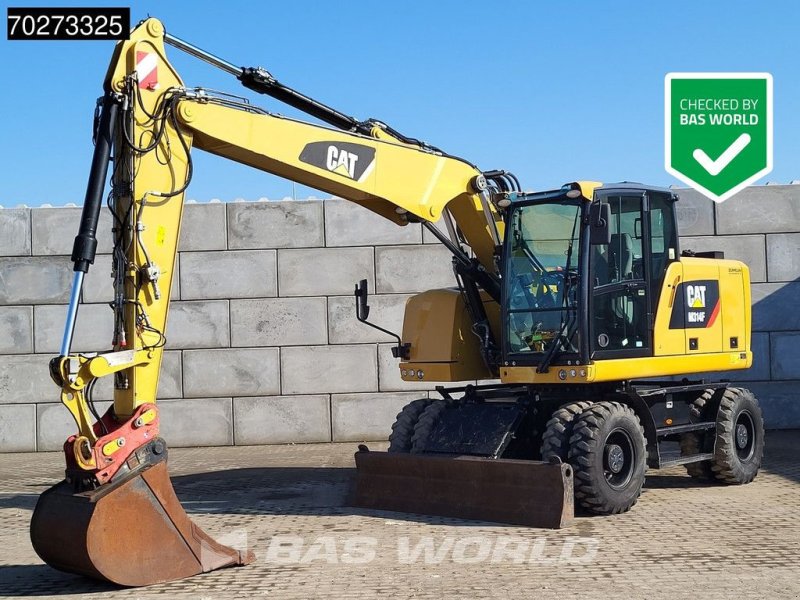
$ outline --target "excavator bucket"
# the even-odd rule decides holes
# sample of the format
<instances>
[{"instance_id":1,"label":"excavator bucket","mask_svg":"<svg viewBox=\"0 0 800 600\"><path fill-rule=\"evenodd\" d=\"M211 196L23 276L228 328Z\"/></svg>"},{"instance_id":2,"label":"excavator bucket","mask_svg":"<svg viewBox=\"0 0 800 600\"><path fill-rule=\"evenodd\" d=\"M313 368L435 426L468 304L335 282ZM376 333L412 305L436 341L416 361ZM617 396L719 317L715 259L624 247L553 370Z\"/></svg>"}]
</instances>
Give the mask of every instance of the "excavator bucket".
<instances>
[{"instance_id":1,"label":"excavator bucket","mask_svg":"<svg viewBox=\"0 0 800 600\"><path fill-rule=\"evenodd\" d=\"M572 471L570 465L511 459L495 459L470 456L394 453L359 450L355 455L357 474L354 505L360 508L375 509L478 520L536 527L557 529L569 526L574 518Z\"/></svg>"},{"instance_id":2,"label":"excavator bucket","mask_svg":"<svg viewBox=\"0 0 800 600\"><path fill-rule=\"evenodd\" d=\"M66 480L47 490L39 498L31 523L31 539L35 550L42 560L54 568L125 586L142 586L175 580L229 566L245 565L253 560L252 553L239 551L216 542L191 521L178 501L167 472L166 446L162 440L156 439L138 450L128 461L126 471L109 483L88 491L75 492L74 482Z\"/></svg>"}]
</instances>

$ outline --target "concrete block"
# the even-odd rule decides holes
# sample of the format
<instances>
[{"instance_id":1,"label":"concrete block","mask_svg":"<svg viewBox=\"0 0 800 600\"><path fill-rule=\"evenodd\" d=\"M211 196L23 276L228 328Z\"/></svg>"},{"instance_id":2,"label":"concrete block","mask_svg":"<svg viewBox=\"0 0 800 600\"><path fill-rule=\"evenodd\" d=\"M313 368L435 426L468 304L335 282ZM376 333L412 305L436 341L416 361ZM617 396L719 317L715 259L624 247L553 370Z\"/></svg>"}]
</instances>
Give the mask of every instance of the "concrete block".
<instances>
[{"instance_id":1,"label":"concrete block","mask_svg":"<svg viewBox=\"0 0 800 600\"><path fill-rule=\"evenodd\" d=\"M399 359L394 358L391 353L391 349L394 344L381 344L378 351L379 369L379 388L381 392L411 390L432 390L438 385L446 385L450 387L455 387L468 384L474 384L474 381L452 382L419 381L411 382L404 381L401 377L399 364Z\"/></svg>"},{"instance_id":2,"label":"concrete block","mask_svg":"<svg viewBox=\"0 0 800 600\"><path fill-rule=\"evenodd\" d=\"M742 385L751 390L757 398L762 408L765 424L768 429L791 429L800 428L800 388L800 380L795 381L765 382L749 382Z\"/></svg>"},{"instance_id":3,"label":"concrete block","mask_svg":"<svg viewBox=\"0 0 800 600\"><path fill-rule=\"evenodd\" d=\"M423 243L428 244L441 244L437 237L432 233L426 227L422 227ZM435 227L440 231L449 239L449 234L443 217L433 224Z\"/></svg>"},{"instance_id":4,"label":"concrete block","mask_svg":"<svg viewBox=\"0 0 800 600\"><path fill-rule=\"evenodd\" d=\"M228 300L208 300L206 301L181 301L171 304L166 333L167 341L167 347L171 349L228 347L230 343L230 329Z\"/></svg>"},{"instance_id":5,"label":"concrete block","mask_svg":"<svg viewBox=\"0 0 800 600\"><path fill-rule=\"evenodd\" d=\"M111 269L112 259L111 255L96 255L94 263L84 277L84 281L82 295L83 302L92 303L104 302L107 303L113 299L113 290L111 274Z\"/></svg>"},{"instance_id":6,"label":"concrete block","mask_svg":"<svg viewBox=\"0 0 800 600\"><path fill-rule=\"evenodd\" d=\"M772 379L781 380L800 380L800 332L774 332L770 334L771 354L771 363L772 369L771 373Z\"/></svg>"},{"instance_id":7,"label":"concrete block","mask_svg":"<svg viewBox=\"0 0 800 600\"><path fill-rule=\"evenodd\" d=\"M112 255L98 255L84 279L82 301L88 303L107 303L113 300L113 281L111 275ZM180 300L179 281L179 257L176 257L174 272L172 279L172 287L171 300ZM164 282L162 278L160 284L162 291ZM165 273L167 267L162 267Z\"/></svg>"},{"instance_id":8,"label":"concrete block","mask_svg":"<svg viewBox=\"0 0 800 600\"><path fill-rule=\"evenodd\" d=\"M333 442L360 441L378 441L387 440L391 431L391 427L402 408L413 400L425 397L425 393L408 392L392 393L334 394L331 398L331 414Z\"/></svg>"},{"instance_id":9,"label":"concrete block","mask_svg":"<svg viewBox=\"0 0 800 600\"><path fill-rule=\"evenodd\" d=\"M343 199L334 199L324 201L325 245L329 247L379 245L418 244L422 242L421 226L417 224L399 225L381 216L358 204Z\"/></svg>"},{"instance_id":10,"label":"concrete block","mask_svg":"<svg viewBox=\"0 0 800 600\"><path fill-rule=\"evenodd\" d=\"M749 266L751 282L766 282L766 262L765 235L739 235L737 236L718 236L680 237L680 250L690 249L697 252L704 251L723 251L726 259L740 260Z\"/></svg>"},{"instance_id":11,"label":"concrete block","mask_svg":"<svg viewBox=\"0 0 800 600\"><path fill-rule=\"evenodd\" d=\"M73 274L72 265L67 257L2 257L0 261L0 305L19 304L55 304L68 302Z\"/></svg>"},{"instance_id":12,"label":"concrete block","mask_svg":"<svg viewBox=\"0 0 800 600\"><path fill-rule=\"evenodd\" d=\"M232 398L200 398L192 399L174 400L160 403L160 433L171 447L207 446L224 446L233 444Z\"/></svg>"},{"instance_id":13,"label":"concrete block","mask_svg":"<svg viewBox=\"0 0 800 600\"><path fill-rule=\"evenodd\" d=\"M791 233L787 234L767 234L767 256L769 281L794 281L800 278L800 233ZM796 228L800 230L800 222L796 224Z\"/></svg>"},{"instance_id":14,"label":"concrete block","mask_svg":"<svg viewBox=\"0 0 800 600\"><path fill-rule=\"evenodd\" d=\"M231 332L232 346L237 347L266 346L283 346L317 344L324 344L328 342L327 331L326 298L279 298L252 300L231 300Z\"/></svg>"},{"instance_id":15,"label":"concrete block","mask_svg":"<svg viewBox=\"0 0 800 600\"><path fill-rule=\"evenodd\" d=\"M796 232L800 223L800 186L792 185L751 186L722 203L716 205L717 234L775 233L784 232Z\"/></svg>"},{"instance_id":16,"label":"concrete block","mask_svg":"<svg viewBox=\"0 0 800 600\"><path fill-rule=\"evenodd\" d=\"M159 378L159 382L156 396L158 400L178 398L182 397L182 375L181 350L165 351L162 356L162 360ZM99 379L94 389L93 396L96 401L113 401L114 391L113 386L114 376L110 375Z\"/></svg>"},{"instance_id":17,"label":"concrete block","mask_svg":"<svg viewBox=\"0 0 800 600\"><path fill-rule=\"evenodd\" d=\"M328 298L328 315L329 339L331 344L385 342L395 340L392 336L381 332L358 321L356 317L354 295ZM401 335L405 304L410 295L396 294L389 295L370 295L368 302L370 308L369 321L383 328Z\"/></svg>"},{"instance_id":18,"label":"concrete block","mask_svg":"<svg viewBox=\"0 0 800 600\"><path fill-rule=\"evenodd\" d=\"M182 359L182 353L179 351L165 351L163 354L159 378L159 382L157 392L157 398L179 398L183 396L182 376L183 372Z\"/></svg>"},{"instance_id":19,"label":"concrete block","mask_svg":"<svg viewBox=\"0 0 800 600\"><path fill-rule=\"evenodd\" d=\"M277 270L275 250L251 250L242 251L191 252L181 254L181 296L183 300L222 298L247 298L270 297L277 295Z\"/></svg>"},{"instance_id":20,"label":"concrete block","mask_svg":"<svg viewBox=\"0 0 800 600\"><path fill-rule=\"evenodd\" d=\"M183 211L179 244L179 251L196 251L223 250L227 247L226 204L222 203L205 203L201 204L185 204Z\"/></svg>"},{"instance_id":21,"label":"concrete block","mask_svg":"<svg viewBox=\"0 0 800 600\"><path fill-rule=\"evenodd\" d=\"M752 330L757 331L793 331L800 330L800 289L800 281L788 283L768 283L752 284L751 289L753 311L752 316Z\"/></svg>"},{"instance_id":22,"label":"concrete block","mask_svg":"<svg viewBox=\"0 0 800 600\"><path fill-rule=\"evenodd\" d=\"M285 248L318 247L324 246L323 215L323 206L321 201L282 201L278 202L234 203L227 206L228 249Z\"/></svg>"},{"instance_id":23,"label":"concrete block","mask_svg":"<svg viewBox=\"0 0 800 600\"><path fill-rule=\"evenodd\" d=\"M282 394L290 394L345 393L374 391L378 390L376 349L375 345L341 345L335 346L292 347L281 348L281 372Z\"/></svg>"},{"instance_id":24,"label":"concrete block","mask_svg":"<svg viewBox=\"0 0 800 600\"><path fill-rule=\"evenodd\" d=\"M0 306L0 354L24 354L33 352L33 308L29 306Z\"/></svg>"},{"instance_id":25,"label":"concrete block","mask_svg":"<svg viewBox=\"0 0 800 600\"><path fill-rule=\"evenodd\" d=\"M206 397L227 394L239 396L253 396L276 395L280 393L280 383L279 350L275 348L255 348L237 349L227 348L212 350L186 350L183 355L184 397Z\"/></svg>"},{"instance_id":26,"label":"concrete block","mask_svg":"<svg viewBox=\"0 0 800 600\"><path fill-rule=\"evenodd\" d=\"M82 207L59 207L57 208L31 208L32 244L32 255L71 255L75 236L78 233ZM112 252L113 244L112 224L113 220L111 213L104 206L100 213L96 237L98 241L97 253L107 254Z\"/></svg>"},{"instance_id":27,"label":"concrete block","mask_svg":"<svg viewBox=\"0 0 800 600\"><path fill-rule=\"evenodd\" d=\"M679 200L676 204L676 213L678 221L678 229L681 235L690 236L714 235L715 231L714 210L714 202L693 189L678 189Z\"/></svg>"},{"instance_id":28,"label":"concrete block","mask_svg":"<svg viewBox=\"0 0 800 600\"><path fill-rule=\"evenodd\" d=\"M715 381L728 380L738 382L743 381L766 380L770 379L771 360L770 345L770 334L766 332L752 332L751 349L753 353L753 365L748 369L742 370L720 371L703 373L702 376L711 381ZM676 377L676 381L682 378ZM690 379L694 378L690 375Z\"/></svg>"},{"instance_id":29,"label":"concrete block","mask_svg":"<svg viewBox=\"0 0 800 600\"><path fill-rule=\"evenodd\" d=\"M61 451L66 440L72 435L78 433L78 428L69 411L61 404L46 403L36 405L36 442L38 451ZM107 402L96 402L95 406L100 414L104 414L111 404Z\"/></svg>"},{"instance_id":30,"label":"concrete block","mask_svg":"<svg viewBox=\"0 0 800 600\"><path fill-rule=\"evenodd\" d=\"M279 296L339 295L352 294L355 283L362 279L367 279L371 290L374 290L374 268L373 247L358 248L318 249L287 249L278 251L278 264Z\"/></svg>"},{"instance_id":31,"label":"concrete block","mask_svg":"<svg viewBox=\"0 0 800 600\"><path fill-rule=\"evenodd\" d=\"M60 396L59 391L49 376L49 361L53 356L49 354L43 355L27 354L29 355L4 355L0 361L0 405L51 402L58 401Z\"/></svg>"},{"instance_id":32,"label":"concrete block","mask_svg":"<svg viewBox=\"0 0 800 600\"><path fill-rule=\"evenodd\" d=\"M101 352L111 350L113 334L113 312L107 304L81 304L78 311L72 346L72 352ZM41 353L57 353L60 349L66 320L67 306L45 305L34 307L34 341L36 352Z\"/></svg>"},{"instance_id":33,"label":"concrete block","mask_svg":"<svg viewBox=\"0 0 800 600\"><path fill-rule=\"evenodd\" d=\"M32 452L36 450L36 407L32 404L23 404L19 405L0 405L0 453L7 452Z\"/></svg>"},{"instance_id":34,"label":"concrete block","mask_svg":"<svg viewBox=\"0 0 800 600\"><path fill-rule=\"evenodd\" d=\"M309 395L307 396L283 396L240 398L233 398L233 411L235 423L235 445L331 442L330 403L328 395Z\"/></svg>"},{"instance_id":35,"label":"concrete block","mask_svg":"<svg viewBox=\"0 0 800 600\"><path fill-rule=\"evenodd\" d=\"M0 256L25 256L31 254L31 220L30 209L24 208L17 209L0 209L0 243Z\"/></svg>"},{"instance_id":36,"label":"concrete block","mask_svg":"<svg viewBox=\"0 0 800 600\"><path fill-rule=\"evenodd\" d=\"M445 287L451 287L456 285L452 267L452 254L442 246L427 246L387 247L375 249L376 273L376 293L393 293L416 292Z\"/></svg>"}]
</instances>

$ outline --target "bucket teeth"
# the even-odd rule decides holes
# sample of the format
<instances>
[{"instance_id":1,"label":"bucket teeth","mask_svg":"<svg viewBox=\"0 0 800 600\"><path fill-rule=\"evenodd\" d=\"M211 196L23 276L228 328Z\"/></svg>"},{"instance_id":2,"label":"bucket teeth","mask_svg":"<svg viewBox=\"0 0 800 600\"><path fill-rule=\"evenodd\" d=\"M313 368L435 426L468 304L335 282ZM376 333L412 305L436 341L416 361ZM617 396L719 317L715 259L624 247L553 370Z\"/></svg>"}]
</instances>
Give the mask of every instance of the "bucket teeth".
<instances>
[{"instance_id":1,"label":"bucket teeth","mask_svg":"<svg viewBox=\"0 0 800 600\"><path fill-rule=\"evenodd\" d=\"M166 449L163 440L157 439L149 443L159 445L160 453L134 471L123 474L112 482L88 491L76 491L73 484L63 481L42 494L36 506L31 524L31 540L38 555L52 567L125 586L143 586L179 579L225 567L248 564L254 558L251 552L238 550L218 543L192 522L178 501L167 472Z\"/></svg>"}]
</instances>

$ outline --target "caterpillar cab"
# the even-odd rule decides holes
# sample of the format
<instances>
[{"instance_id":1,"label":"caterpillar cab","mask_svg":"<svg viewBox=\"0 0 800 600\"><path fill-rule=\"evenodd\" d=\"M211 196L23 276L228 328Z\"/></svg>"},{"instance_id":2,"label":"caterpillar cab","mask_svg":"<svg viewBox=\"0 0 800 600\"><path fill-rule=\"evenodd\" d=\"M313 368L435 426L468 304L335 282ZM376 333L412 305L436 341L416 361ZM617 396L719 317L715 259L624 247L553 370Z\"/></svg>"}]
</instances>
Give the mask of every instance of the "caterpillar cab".
<instances>
[{"instance_id":1,"label":"caterpillar cab","mask_svg":"<svg viewBox=\"0 0 800 600\"><path fill-rule=\"evenodd\" d=\"M167 470L168 447L159 434L160 419L156 395L185 193L192 176L192 150L198 149L337 195L401 225L420 223L452 253L454 287L422 292L409 299L394 354L403 380L436 385L440 397L414 400L397 415L385 453L361 445L355 455L358 474L352 502L355 506L549 527L568 526L575 504L600 515L627 511L639 497L646 469L685 463L690 475L734 483L750 482L759 469L763 447L763 423L757 401L748 390L686 378L689 374L747 368L751 365L749 271L742 262L679 251L674 192L635 184L571 183L550 192L524 193L516 177L503 170L486 171L374 119L358 120L283 85L261 67L238 67L166 32L159 21L150 17L114 48L95 125L95 146L80 226L73 250L74 276L61 351L50 363L50 371L77 429L65 442L66 479L40 496L31 523L31 542L41 558L53 567L128 586L148 585L252 561L252 553L218 544L191 522L174 494ZM113 339L97 353L73 353L72 342L84 278L95 258L99 217L104 201L112 219ZM186 87L167 58L167 44L228 72L248 88L308 113L322 124L286 118L230 94ZM113 378L114 403L103 416L96 412L91 393L100 377ZM357 318L370 326L368 289L365 280L355 287Z\"/></svg>"}]
</instances>

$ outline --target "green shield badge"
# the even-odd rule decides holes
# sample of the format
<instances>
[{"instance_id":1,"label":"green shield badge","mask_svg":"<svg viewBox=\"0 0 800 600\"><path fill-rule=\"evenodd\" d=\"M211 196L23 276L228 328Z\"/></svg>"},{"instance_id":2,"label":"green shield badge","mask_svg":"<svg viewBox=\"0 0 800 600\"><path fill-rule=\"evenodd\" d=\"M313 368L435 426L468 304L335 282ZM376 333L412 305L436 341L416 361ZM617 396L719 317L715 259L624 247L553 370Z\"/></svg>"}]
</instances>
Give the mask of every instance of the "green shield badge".
<instances>
[{"instance_id":1,"label":"green shield badge","mask_svg":"<svg viewBox=\"0 0 800 600\"><path fill-rule=\"evenodd\" d=\"M667 172L717 202L722 202L765 175L772 171L773 125L773 77L767 73L669 73L665 79L665 167Z\"/></svg>"}]
</instances>

